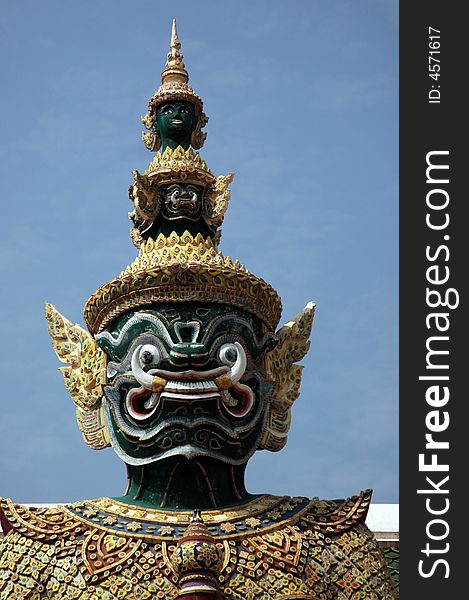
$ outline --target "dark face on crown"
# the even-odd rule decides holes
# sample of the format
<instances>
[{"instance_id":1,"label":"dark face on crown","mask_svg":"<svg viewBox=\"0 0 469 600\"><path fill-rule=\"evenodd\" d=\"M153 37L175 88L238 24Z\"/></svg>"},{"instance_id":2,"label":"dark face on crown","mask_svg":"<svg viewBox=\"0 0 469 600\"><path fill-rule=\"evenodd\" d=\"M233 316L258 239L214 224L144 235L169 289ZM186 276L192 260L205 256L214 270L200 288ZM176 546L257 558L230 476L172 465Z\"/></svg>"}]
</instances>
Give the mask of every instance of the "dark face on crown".
<instances>
[{"instance_id":1,"label":"dark face on crown","mask_svg":"<svg viewBox=\"0 0 469 600\"><path fill-rule=\"evenodd\" d=\"M162 202L161 214L165 219L169 220L188 219L192 221L196 221L201 218L202 208L203 188L192 184L175 183L171 185L162 186L161 190Z\"/></svg>"},{"instance_id":2,"label":"dark face on crown","mask_svg":"<svg viewBox=\"0 0 469 600\"><path fill-rule=\"evenodd\" d=\"M191 140L191 135L195 128L197 119L196 118L194 105L186 101L175 101L164 103L157 108L156 117L158 131L161 141L163 151L168 146L173 150L180 145L185 149L189 148Z\"/></svg>"},{"instance_id":3,"label":"dark face on crown","mask_svg":"<svg viewBox=\"0 0 469 600\"><path fill-rule=\"evenodd\" d=\"M162 304L152 309L130 312L116 320L107 331L96 336L99 346L108 354L108 377L110 384L105 389L104 410L113 448L123 461L131 465L145 465L176 456L188 458L209 457L231 465L244 464L256 449L264 429L267 411L266 400L271 388L264 375L263 356L276 345L274 336L265 332L260 320L244 311L228 306L187 302Z\"/></svg>"}]
</instances>

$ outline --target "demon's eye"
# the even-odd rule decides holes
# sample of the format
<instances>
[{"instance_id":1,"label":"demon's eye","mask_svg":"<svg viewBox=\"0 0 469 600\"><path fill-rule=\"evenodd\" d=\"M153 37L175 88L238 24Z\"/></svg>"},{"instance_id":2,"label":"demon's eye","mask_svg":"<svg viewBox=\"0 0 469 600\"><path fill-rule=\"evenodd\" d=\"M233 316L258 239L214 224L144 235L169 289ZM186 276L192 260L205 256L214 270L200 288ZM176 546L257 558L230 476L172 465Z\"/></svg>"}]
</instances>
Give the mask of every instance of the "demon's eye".
<instances>
[{"instance_id":1,"label":"demon's eye","mask_svg":"<svg viewBox=\"0 0 469 600\"><path fill-rule=\"evenodd\" d=\"M238 350L237 346L233 343L227 343L222 345L219 351L219 357L222 363L226 365L231 366L235 363L238 357Z\"/></svg>"},{"instance_id":2,"label":"demon's eye","mask_svg":"<svg viewBox=\"0 0 469 600\"><path fill-rule=\"evenodd\" d=\"M155 365L159 363L161 359L161 353L159 349L155 346L151 344L144 344L140 349L138 353L138 359L141 367L147 367L151 365Z\"/></svg>"}]
</instances>

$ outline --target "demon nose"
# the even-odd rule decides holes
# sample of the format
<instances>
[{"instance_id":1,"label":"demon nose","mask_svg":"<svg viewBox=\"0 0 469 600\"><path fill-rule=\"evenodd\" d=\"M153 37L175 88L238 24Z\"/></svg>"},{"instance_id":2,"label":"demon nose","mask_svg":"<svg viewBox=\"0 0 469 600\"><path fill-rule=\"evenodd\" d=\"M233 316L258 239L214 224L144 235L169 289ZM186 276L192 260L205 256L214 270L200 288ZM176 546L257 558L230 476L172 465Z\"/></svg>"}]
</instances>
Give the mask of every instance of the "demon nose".
<instances>
[{"instance_id":1,"label":"demon nose","mask_svg":"<svg viewBox=\"0 0 469 600\"><path fill-rule=\"evenodd\" d=\"M188 369L204 367L208 363L209 357L208 351L205 345L203 344L188 342L181 342L183 343L178 343L173 346L170 352L169 361L175 367Z\"/></svg>"}]
</instances>

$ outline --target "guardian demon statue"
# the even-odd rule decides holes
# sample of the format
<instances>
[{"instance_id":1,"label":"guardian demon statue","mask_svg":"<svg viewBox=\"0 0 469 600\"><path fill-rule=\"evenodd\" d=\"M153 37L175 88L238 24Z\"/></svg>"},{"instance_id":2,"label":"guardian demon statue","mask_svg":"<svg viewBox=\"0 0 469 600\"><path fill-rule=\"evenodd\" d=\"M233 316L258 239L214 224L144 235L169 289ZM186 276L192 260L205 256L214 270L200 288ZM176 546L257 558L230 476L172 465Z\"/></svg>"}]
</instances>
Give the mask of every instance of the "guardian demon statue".
<instances>
[{"instance_id":1,"label":"guardian demon statue","mask_svg":"<svg viewBox=\"0 0 469 600\"><path fill-rule=\"evenodd\" d=\"M3 499L0 514L5 535L0 556L0 599L94 599L276 600L285 599L391 599L397 597L382 553L364 522L372 495L368 490L346 500L323 500L249 493L244 484L245 465L256 450L280 451L287 441L291 408L299 393L302 367L297 364L307 353L314 311L313 302L276 332L281 312L280 298L270 285L218 250L220 229L228 204L233 174L215 177L197 152L207 136L202 131L207 122L202 101L189 85L175 24L161 86L150 100L148 114L141 119L148 131L142 138L155 157L144 174L135 171L129 194L133 205L131 238L139 250L138 258L117 277L99 288L86 302L84 316L89 332L68 321L50 304L45 305L48 324L56 355L66 365L61 369L67 389L75 403L78 424L86 443L96 451L111 446L127 467L128 485L123 497L90 500L50 509L30 509Z\"/></svg>"}]
</instances>

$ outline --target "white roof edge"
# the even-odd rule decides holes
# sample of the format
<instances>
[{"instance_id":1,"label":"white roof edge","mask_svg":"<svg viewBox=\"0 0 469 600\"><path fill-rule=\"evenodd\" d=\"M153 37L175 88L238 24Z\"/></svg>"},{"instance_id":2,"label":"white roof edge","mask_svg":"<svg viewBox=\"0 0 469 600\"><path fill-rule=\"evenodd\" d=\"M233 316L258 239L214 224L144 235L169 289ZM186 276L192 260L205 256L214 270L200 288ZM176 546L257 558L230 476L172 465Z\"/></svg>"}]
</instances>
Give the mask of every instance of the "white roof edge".
<instances>
[{"instance_id":1,"label":"white roof edge","mask_svg":"<svg viewBox=\"0 0 469 600\"><path fill-rule=\"evenodd\" d=\"M366 521L367 526L374 532L399 532L399 504L383 504L371 503Z\"/></svg>"}]
</instances>

